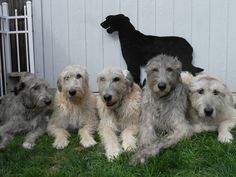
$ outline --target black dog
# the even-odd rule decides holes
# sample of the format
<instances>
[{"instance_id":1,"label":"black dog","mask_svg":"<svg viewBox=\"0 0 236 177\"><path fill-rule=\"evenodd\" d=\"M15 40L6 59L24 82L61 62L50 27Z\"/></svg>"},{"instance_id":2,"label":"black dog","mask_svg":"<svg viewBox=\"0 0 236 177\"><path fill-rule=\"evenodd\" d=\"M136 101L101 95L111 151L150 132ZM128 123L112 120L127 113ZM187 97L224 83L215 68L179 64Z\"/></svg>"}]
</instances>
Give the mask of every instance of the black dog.
<instances>
[{"instance_id":1,"label":"black dog","mask_svg":"<svg viewBox=\"0 0 236 177\"><path fill-rule=\"evenodd\" d=\"M163 37L153 36L149 35L145 35L135 29L133 25L130 22L129 18L122 14L117 15L113 15L107 16L105 21L101 23L101 26L106 29L108 33L113 33L114 31L118 31L121 47L122 53L127 65L128 69L133 76L136 83L140 84L140 66L145 66L150 59L155 56L159 54L164 54L173 56L177 56L182 63L183 67L183 71L189 71L194 75L199 72L203 71L203 69L196 67L192 65L192 58L193 48L184 38L171 36Z\"/></svg>"}]
</instances>

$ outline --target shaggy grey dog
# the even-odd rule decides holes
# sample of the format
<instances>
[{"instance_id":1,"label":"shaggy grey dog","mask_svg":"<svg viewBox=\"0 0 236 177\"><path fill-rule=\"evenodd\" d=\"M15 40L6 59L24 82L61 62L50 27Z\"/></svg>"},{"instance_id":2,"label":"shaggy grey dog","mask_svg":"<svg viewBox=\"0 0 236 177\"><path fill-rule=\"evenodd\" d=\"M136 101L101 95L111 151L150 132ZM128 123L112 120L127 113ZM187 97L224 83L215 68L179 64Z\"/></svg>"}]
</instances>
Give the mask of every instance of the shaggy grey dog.
<instances>
[{"instance_id":1,"label":"shaggy grey dog","mask_svg":"<svg viewBox=\"0 0 236 177\"><path fill-rule=\"evenodd\" d=\"M147 75L147 84L144 89L142 103L141 124L139 138L139 149L133 157L132 156L131 162L132 164L143 163L148 157L158 155L161 149L166 149L175 144L185 137L190 136L191 134L191 127L185 116L188 104L187 97L187 87L182 84L180 76L181 70L181 63L175 58L168 56L162 55L158 55L148 62L145 68ZM161 135L165 134L165 136Z\"/></svg>"},{"instance_id":2,"label":"shaggy grey dog","mask_svg":"<svg viewBox=\"0 0 236 177\"><path fill-rule=\"evenodd\" d=\"M0 133L1 139L0 148L3 148L9 144L13 138L14 134L22 132L27 133L23 145L24 148L31 149L35 144L36 139L40 136L43 135L46 129L47 122L45 114L48 109L48 107L51 103L51 96L48 91L48 84L45 80L37 78L34 74L25 73L21 78L17 86L15 87L14 92L9 94L4 97L1 103L0 110Z\"/></svg>"}]
</instances>

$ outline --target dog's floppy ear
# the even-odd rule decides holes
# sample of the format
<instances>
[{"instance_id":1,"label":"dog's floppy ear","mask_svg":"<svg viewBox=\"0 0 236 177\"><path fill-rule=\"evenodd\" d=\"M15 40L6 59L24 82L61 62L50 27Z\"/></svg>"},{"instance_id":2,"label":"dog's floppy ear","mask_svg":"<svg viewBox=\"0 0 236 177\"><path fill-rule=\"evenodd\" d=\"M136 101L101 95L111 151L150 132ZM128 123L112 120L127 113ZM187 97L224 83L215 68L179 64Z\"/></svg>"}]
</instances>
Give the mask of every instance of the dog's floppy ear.
<instances>
[{"instance_id":1,"label":"dog's floppy ear","mask_svg":"<svg viewBox=\"0 0 236 177\"><path fill-rule=\"evenodd\" d=\"M18 95L20 91L22 91L25 87L25 83L21 81L15 86L13 91L15 95Z\"/></svg>"},{"instance_id":2,"label":"dog's floppy ear","mask_svg":"<svg viewBox=\"0 0 236 177\"><path fill-rule=\"evenodd\" d=\"M57 87L59 92L63 91L62 90L62 87L61 78L58 78L57 83Z\"/></svg>"},{"instance_id":3,"label":"dog's floppy ear","mask_svg":"<svg viewBox=\"0 0 236 177\"><path fill-rule=\"evenodd\" d=\"M148 72L152 70L151 60L149 60L149 62L145 65L144 69L147 74L148 74Z\"/></svg>"},{"instance_id":4,"label":"dog's floppy ear","mask_svg":"<svg viewBox=\"0 0 236 177\"><path fill-rule=\"evenodd\" d=\"M183 71L182 70L182 64L180 60L179 61L178 57L174 57L175 62L177 63L176 66L176 70L179 72Z\"/></svg>"},{"instance_id":5,"label":"dog's floppy ear","mask_svg":"<svg viewBox=\"0 0 236 177\"><path fill-rule=\"evenodd\" d=\"M126 80L127 80L130 87L132 87L134 82L133 78L131 74L128 70L122 70L123 74L124 75Z\"/></svg>"}]
</instances>

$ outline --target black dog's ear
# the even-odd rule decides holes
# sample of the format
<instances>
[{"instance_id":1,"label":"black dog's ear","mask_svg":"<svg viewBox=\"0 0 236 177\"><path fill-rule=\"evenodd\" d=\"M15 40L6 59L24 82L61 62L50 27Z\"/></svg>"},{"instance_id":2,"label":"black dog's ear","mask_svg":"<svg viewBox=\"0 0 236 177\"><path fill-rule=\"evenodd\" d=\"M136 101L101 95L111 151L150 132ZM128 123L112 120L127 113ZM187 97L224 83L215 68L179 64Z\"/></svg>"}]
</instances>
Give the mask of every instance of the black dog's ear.
<instances>
[{"instance_id":1,"label":"black dog's ear","mask_svg":"<svg viewBox=\"0 0 236 177\"><path fill-rule=\"evenodd\" d=\"M125 76L125 78L128 82L129 86L132 87L134 82L133 78L131 74L128 70L124 70L122 71L124 76Z\"/></svg>"},{"instance_id":2,"label":"black dog's ear","mask_svg":"<svg viewBox=\"0 0 236 177\"><path fill-rule=\"evenodd\" d=\"M20 91L22 91L25 87L25 83L21 81L15 86L13 91L15 95L18 95Z\"/></svg>"},{"instance_id":3,"label":"black dog's ear","mask_svg":"<svg viewBox=\"0 0 236 177\"><path fill-rule=\"evenodd\" d=\"M126 16L123 14L118 14L117 17L119 17L121 19L128 21L130 21L130 19Z\"/></svg>"},{"instance_id":4,"label":"black dog's ear","mask_svg":"<svg viewBox=\"0 0 236 177\"><path fill-rule=\"evenodd\" d=\"M57 87L60 93L62 90L62 85L60 77L57 81Z\"/></svg>"},{"instance_id":5,"label":"black dog's ear","mask_svg":"<svg viewBox=\"0 0 236 177\"><path fill-rule=\"evenodd\" d=\"M105 19L108 20L110 20L108 19L114 16L112 15L107 16Z\"/></svg>"}]
</instances>

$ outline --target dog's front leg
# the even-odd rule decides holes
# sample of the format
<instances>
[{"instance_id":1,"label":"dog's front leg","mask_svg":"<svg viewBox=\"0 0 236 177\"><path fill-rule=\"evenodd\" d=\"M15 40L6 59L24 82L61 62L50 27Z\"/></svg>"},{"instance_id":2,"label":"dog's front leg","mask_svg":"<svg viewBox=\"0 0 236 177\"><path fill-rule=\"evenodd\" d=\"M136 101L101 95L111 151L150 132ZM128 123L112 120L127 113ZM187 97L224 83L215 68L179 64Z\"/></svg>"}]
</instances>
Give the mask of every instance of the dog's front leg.
<instances>
[{"instance_id":1,"label":"dog's front leg","mask_svg":"<svg viewBox=\"0 0 236 177\"><path fill-rule=\"evenodd\" d=\"M80 129L78 133L79 133L80 137L80 143L85 147L89 147L95 145L97 143L94 139L93 137L93 133L95 128L91 125L85 125L84 127Z\"/></svg>"},{"instance_id":2,"label":"dog's front leg","mask_svg":"<svg viewBox=\"0 0 236 177\"><path fill-rule=\"evenodd\" d=\"M144 163L146 159L152 156L158 155L161 149L166 149L176 144L182 139L185 137L190 136L191 132L189 131L191 131L190 127L186 126L180 126L180 127L175 129L174 132L166 137L165 137L160 141L158 141L154 143L148 147L145 148L140 150L136 153L135 153L131 159L131 164L133 164L135 165L139 163Z\"/></svg>"},{"instance_id":3,"label":"dog's front leg","mask_svg":"<svg viewBox=\"0 0 236 177\"><path fill-rule=\"evenodd\" d=\"M135 150L136 148L136 137L135 137L138 131L138 127L136 125L132 125L128 127L121 133L122 143L122 148L125 150Z\"/></svg>"},{"instance_id":4,"label":"dog's front leg","mask_svg":"<svg viewBox=\"0 0 236 177\"><path fill-rule=\"evenodd\" d=\"M120 154L121 150L118 139L117 135L115 133L111 127L107 126L103 126L104 127L100 128L100 130L99 132L105 147L106 155L109 160L113 160L115 158Z\"/></svg>"},{"instance_id":5,"label":"dog's front leg","mask_svg":"<svg viewBox=\"0 0 236 177\"><path fill-rule=\"evenodd\" d=\"M143 110L140 118L142 121L141 126L139 132L139 137L138 144L139 148L143 148L147 146L148 146L156 141L157 137L156 138L155 126L154 122L152 120L152 115L150 110Z\"/></svg>"},{"instance_id":6,"label":"dog's front leg","mask_svg":"<svg viewBox=\"0 0 236 177\"><path fill-rule=\"evenodd\" d=\"M132 75L135 83L140 84L138 85L142 84L140 82L140 65L139 65L134 62L135 60L128 58L130 59L126 59L128 69Z\"/></svg>"},{"instance_id":7,"label":"dog's front leg","mask_svg":"<svg viewBox=\"0 0 236 177\"><path fill-rule=\"evenodd\" d=\"M25 140L22 146L27 149L32 149L35 145L35 143L38 138L39 137L44 134L46 129L44 128L46 127L39 127L30 132L26 135Z\"/></svg>"},{"instance_id":8,"label":"dog's front leg","mask_svg":"<svg viewBox=\"0 0 236 177\"><path fill-rule=\"evenodd\" d=\"M25 121L20 118L22 117L14 116L16 117L12 117L12 119L0 127L0 135L2 140L0 144L0 149L5 147L6 146L11 142L13 138L11 134L19 133L20 132L24 130L28 129L28 125Z\"/></svg>"},{"instance_id":9,"label":"dog's front leg","mask_svg":"<svg viewBox=\"0 0 236 177\"><path fill-rule=\"evenodd\" d=\"M69 140L68 139L70 135L66 129L58 127L58 126L53 125L49 123L49 125L47 129L49 133L50 134L55 137L54 144L53 142L53 147L57 149L62 149L66 147L69 143Z\"/></svg>"},{"instance_id":10,"label":"dog's front leg","mask_svg":"<svg viewBox=\"0 0 236 177\"><path fill-rule=\"evenodd\" d=\"M11 142L13 138L13 136L8 134L2 134L0 135L2 139L2 140L0 144L0 149L4 148L11 143Z\"/></svg>"},{"instance_id":11,"label":"dog's front leg","mask_svg":"<svg viewBox=\"0 0 236 177\"><path fill-rule=\"evenodd\" d=\"M220 141L222 143L232 143L233 137L233 136L230 132L233 127L234 129L235 124L235 120L226 120L222 122L221 122L218 129L218 141Z\"/></svg>"},{"instance_id":12,"label":"dog's front leg","mask_svg":"<svg viewBox=\"0 0 236 177\"><path fill-rule=\"evenodd\" d=\"M217 127L213 125L206 125L200 122L200 123L193 124L192 127L194 133L200 133L204 131L217 131Z\"/></svg>"}]
</instances>

